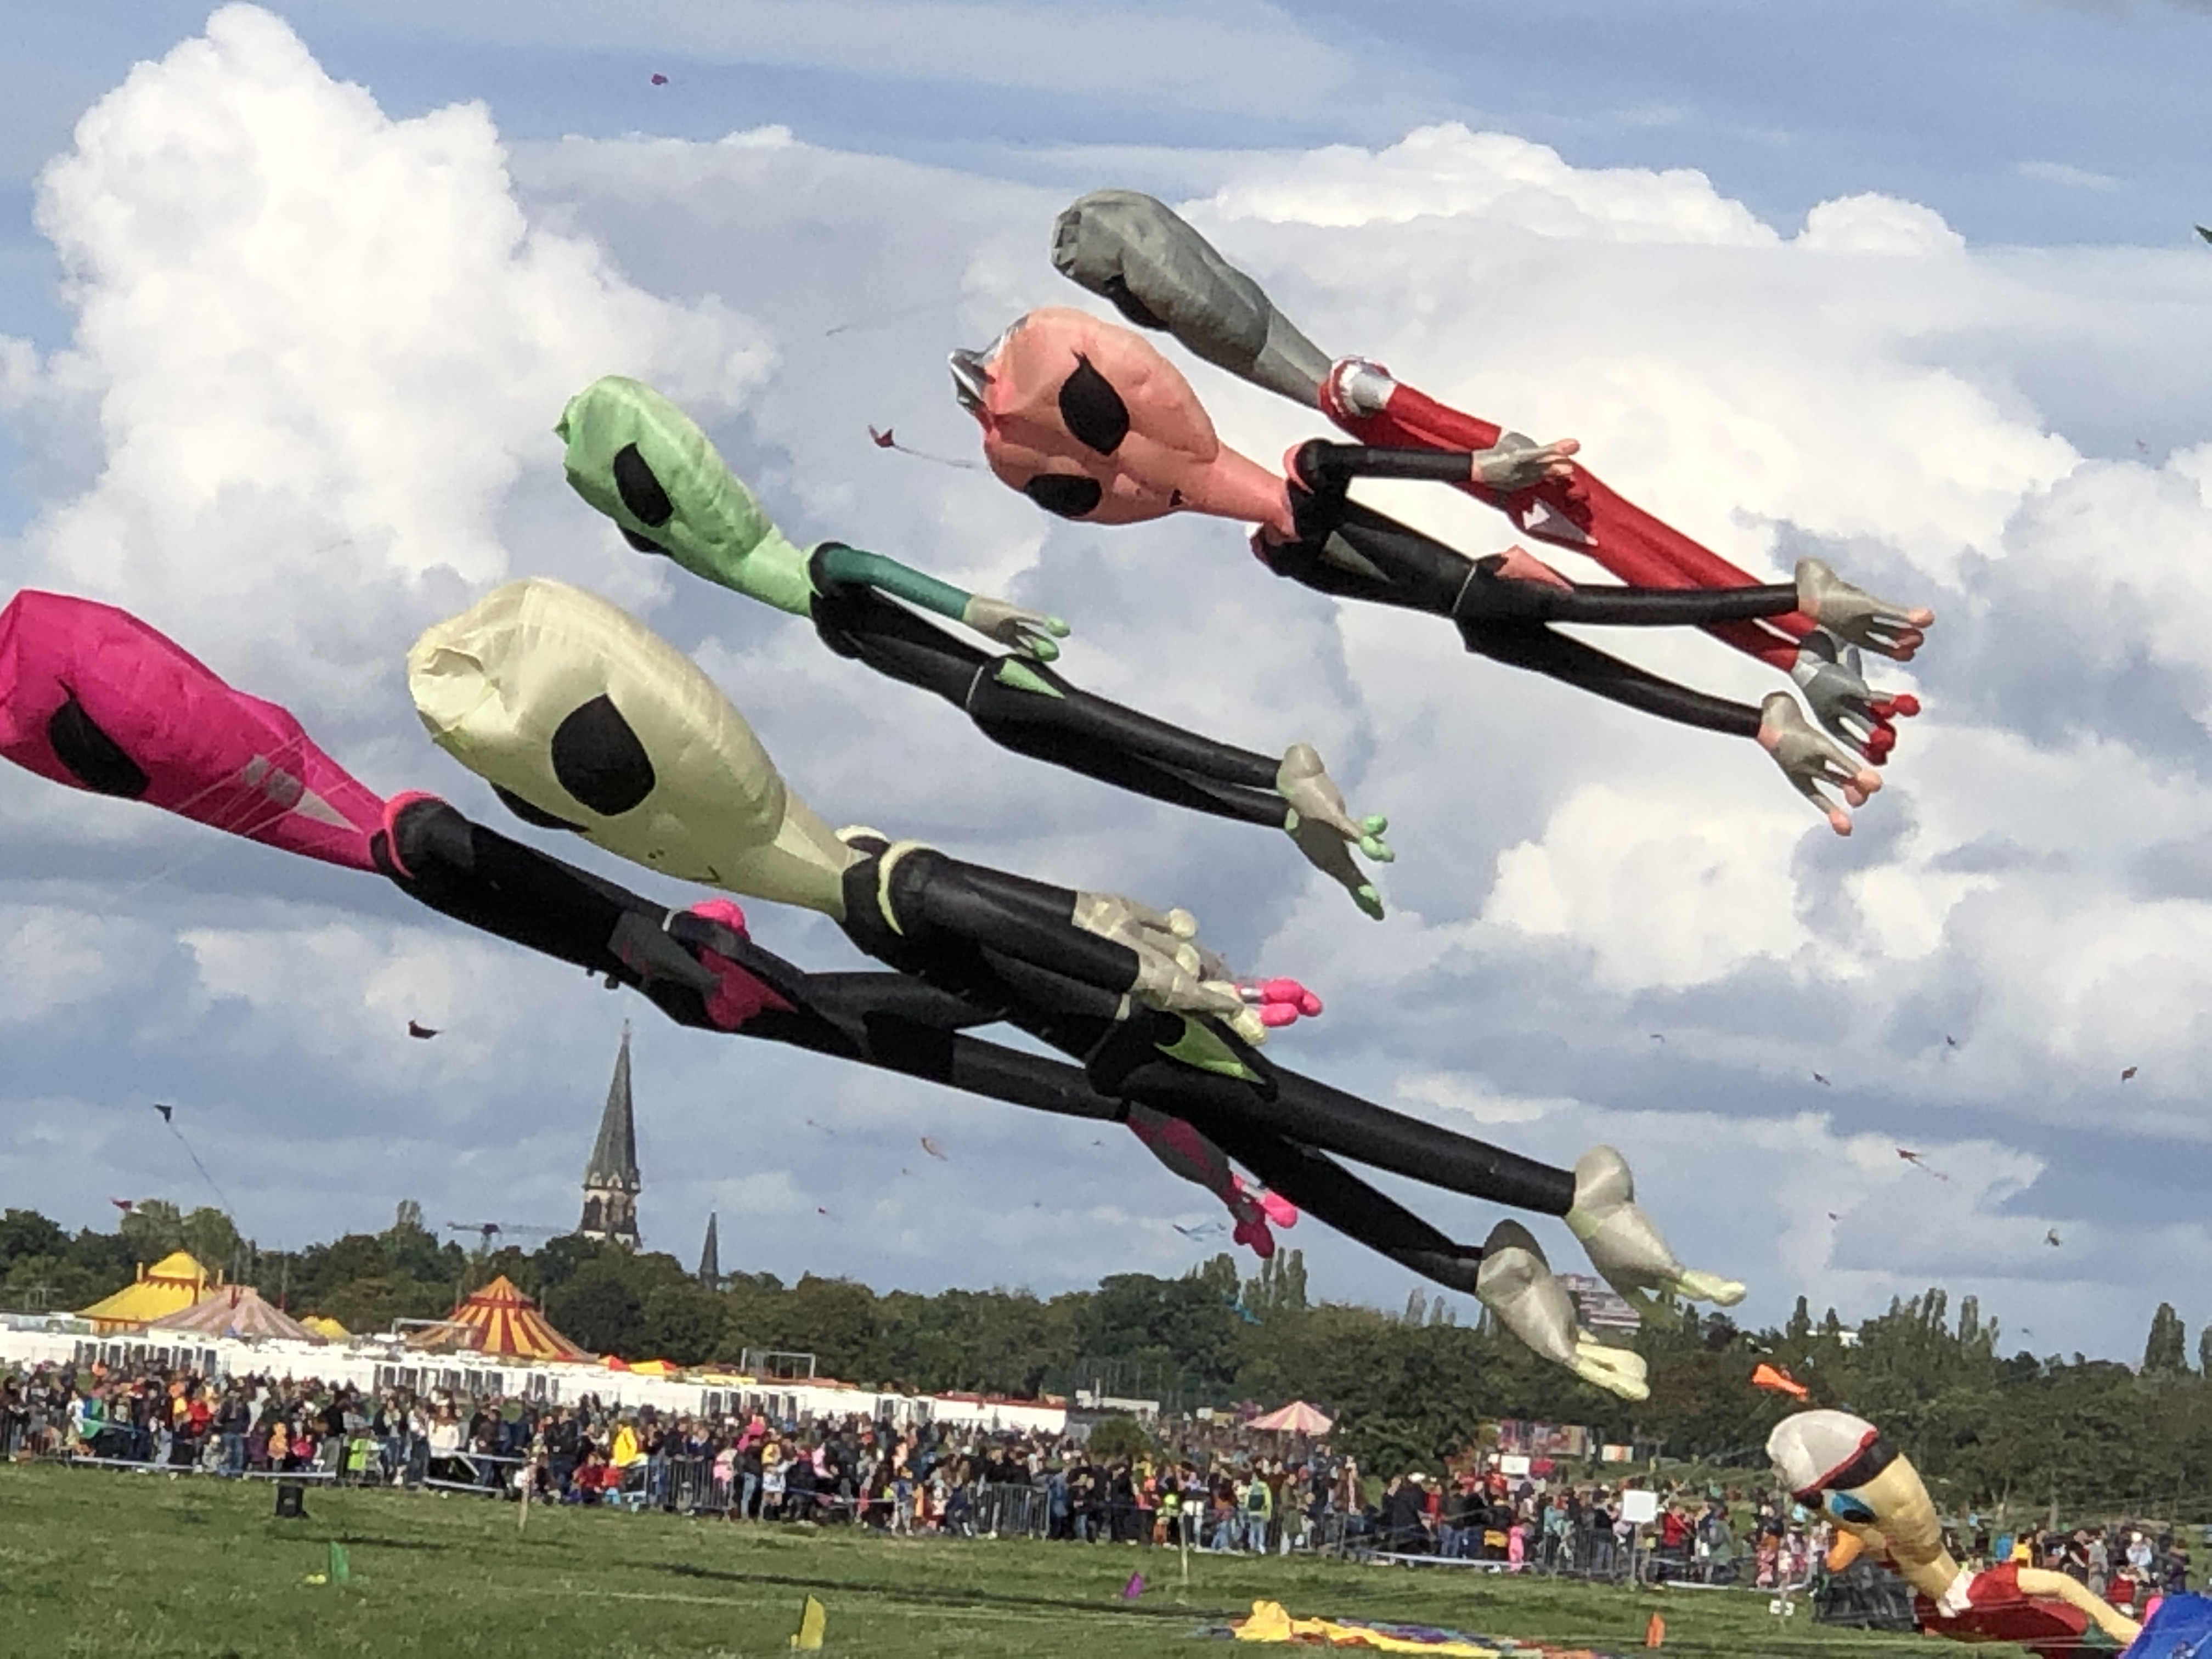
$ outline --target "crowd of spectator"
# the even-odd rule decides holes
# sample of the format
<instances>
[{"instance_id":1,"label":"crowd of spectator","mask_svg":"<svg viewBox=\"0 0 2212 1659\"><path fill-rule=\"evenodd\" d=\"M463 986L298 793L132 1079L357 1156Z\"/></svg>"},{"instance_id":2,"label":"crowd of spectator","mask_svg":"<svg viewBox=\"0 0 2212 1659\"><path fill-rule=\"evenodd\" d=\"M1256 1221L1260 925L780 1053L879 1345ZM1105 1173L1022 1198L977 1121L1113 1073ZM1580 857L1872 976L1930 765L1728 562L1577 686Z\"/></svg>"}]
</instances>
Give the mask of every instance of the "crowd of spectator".
<instances>
[{"instance_id":1,"label":"crowd of spectator","mask_svg":"<svg viewBox=\"0 0 2212 1659\"><path fill-rule=\"evenodd\" d=\"M1653 1496L1656 1519L1639 1528L1623 1514L1630 1482L1595 1483L1539 1461L1528 1473L1506 1474L1498 1456L1478 1455L1435 1477L1417 1468L1379 1480L1320 1444L1255 1433L1221 1419L1155 1426L1147 1436L1117 1437L993 1431L944 1423L892 1424L859 1415L775 1422L757 1413L714 1419L584 1400L556 1404L240 1375L224 1377L93 1366L0 1376L0 1451L12 1457L60 1456L229 1476L282 1476L365 1484L467 1486L539 1502L668 1509L763 1522L849 1524L902 1534L1030 1534L1079 1543L1177 1546L1216 1552L1327 1549L1484 1563L1501 1571L1669 1579L1786 1591L1813 1582L1833 1537L1829 1523L1778 1492L1716 1484L1674 1485ZM2008 1559L2065 1571L2123 1607L2186 1587L2191 1556L2172 1530L2130 1523L2014 1534L1971 1514L1954 1532L1954 1552L1975 1568Z\"/></svg>"}]
</instances>

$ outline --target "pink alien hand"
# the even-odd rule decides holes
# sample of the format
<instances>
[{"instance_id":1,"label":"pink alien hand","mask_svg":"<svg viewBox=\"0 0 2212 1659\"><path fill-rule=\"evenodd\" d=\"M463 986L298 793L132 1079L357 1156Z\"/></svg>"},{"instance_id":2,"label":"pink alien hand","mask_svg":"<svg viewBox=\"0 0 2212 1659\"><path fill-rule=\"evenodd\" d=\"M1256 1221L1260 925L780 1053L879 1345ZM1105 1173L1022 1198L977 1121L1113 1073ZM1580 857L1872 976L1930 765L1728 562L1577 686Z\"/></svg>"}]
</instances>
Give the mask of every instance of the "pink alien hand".
<instances>
[{"instance_id":1,"label":"pink alien hand","mask_svg":"<svg viewBox=\"0 0 2212 1659\"><path fill-rule=\"evenodd\" d=\"M1238 992L1246 1005L1255 1009L1262 1024L1273 1030L1291 1025L1302 1018L1319 1018L1325 1007L1321 999L1293 978L1273 978L1261 981L1239 983Z\"/></svg>"},{"instance_id":2,"label":"pink alien hand","mask_svg":"<svg viewBox=\"0 0 2212 1659\"><path fill-rule=\"evenodd\" d=\"M715 974L720 982L717 991L707 1000L706 1012L720 1030L735 1032L764 1011L792 1012L791 1005L751 973L714 951L702 949L697 953L702 964ZM726 927L742 939L750 937L743 908L727 898L715 898L692 907L691 914Z\"/></svg>"}]
</instances>

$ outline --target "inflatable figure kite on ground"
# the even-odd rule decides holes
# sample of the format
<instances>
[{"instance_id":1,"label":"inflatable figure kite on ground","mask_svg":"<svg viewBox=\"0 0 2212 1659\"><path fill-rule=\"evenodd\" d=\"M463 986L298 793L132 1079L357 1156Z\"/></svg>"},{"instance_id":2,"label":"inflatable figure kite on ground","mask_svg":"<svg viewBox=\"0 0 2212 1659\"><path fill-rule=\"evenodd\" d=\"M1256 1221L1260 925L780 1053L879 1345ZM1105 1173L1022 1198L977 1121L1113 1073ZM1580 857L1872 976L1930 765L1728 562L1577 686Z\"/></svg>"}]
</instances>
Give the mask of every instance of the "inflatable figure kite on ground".
<instances>
[{"instance_id":1,"label":"inflatable figure kite on ground","mask_svg":"<svg viewBox=\"0 0 2212 1659\"><path fill-rule=\"evenodd\" d=\"M1268 1021L1247 1005L1270 988L1242 985L1197 945L1195 921L1115 895L1067 890L954 860L931 848L858 827L834 833L785 783L745 719L697 665L611 604L562 583L538 580L511 584L422 635L409 655L410 689L433 738L535 822L571 828L599 847L663 873L813 910L836 920L860 948L968 1011L972 1024L1004 1020L1080 1062L1097 1095L1147 1109L1188 1127L1293 1204L1414 1271L1478 1297L1538 1352L1630 1398L1645 1393L1641 1357L1602 1346L1579 1329L1571 1302L1524 1228L1502 1221L1482 1249L1457 1243L1335 1163L1338 1154L1431 1185L1565 1218L1601 1271L1626 1296L1653 1307L1653 1291L1733 1304L1742 1286L1683 1267L1635 1199L1628 1166L1611 1148L1595 1149L1571 1172L1541 1165L1269 1065L1255 1049Z\"/></svg>"},{"instance_id":2,"label":"inflatable figure kite on ground","mask_svg":"<svg viewBox=\"0 0 2212 1659\"><path fill-rule=\"evenodd\" d=\"M1802 1504L1828 1515L1841 1534L1829 1559L1830 1570L1839 1571L1863 1551L1887 1559L1917 1593L1916 1607L1923 1631L1966 1641L2015 1641L2039 1655L2072 1658L2106 1640L2124 1650L2141 1633L2141 1626L2066 1574L2007 1564L1976 1574L1962 1568L1945 1547L1936 1511L1912 1463L1890 1446L1870 1423L1840 1411L1812 1410L1786 1417L1771 1432L1766 1448L1770 1460Z\"/></svg>"},{"instance_id":3,"label":"inflatable figure kite on ground","mask_svg":"<svg viewBox=\"0 0 2212 1659\"><path fill-rule=\"evenodd\" d=\"M1354 846L1376 861L1389 861L1383 817L1354 817L1310 744L1293 744L1279 759L1218 743L1083 691L1044 665L1056 657L1067 624L984 595L972 595L875 553L828 541L802 551L782 535L696 423L665 398L637 380L606 376L571 399L556 430L566 443L566 477L583 499L612 520L632 548L665 555L696 575L790 613L809 617L831 650L949 701L1000 746L1172 805L1285 831L1310 862L1347 889L1364 909L1380 917L1380 895L1350 854ZM987 653L929 619L933 616L966 627L1010 652Z\"/></svg>"},{"instance_id":4,"label":"inflatable figure kite on ground","mask_svg":"<svg viewBox=\"0 0 2212 1659\"><path fill-rule=\"evenodd\" d=\"M1858 647L1909 660L1933 615L1887 604L1849 585L1818 560L1801 561L1792 584L1760 585L1616 495L1577 464L1573 441L1540 446L1427 399L1361 359L1331 362L1188 225L1151 197L1106 191L1081 199L1060 217L1053 256L1060 269L1143 326L1169 330L1200 356L1333 418L1361 444L1309 443L1297 452L1285 480L1224 446L1184 378L1142 338L1079 313L1051 307L1021 319L987 352L953 354L957 391L985 429L985 455L996 476L1054 513L1093 523L1132 523L1186 510L1259 523L1253 548L1271 569L1322 592L1449 617L1469 649L1679 721L1756 739L1839 833L1849 833L1849 813L1821 790L1863 805L1895 739L1894 716L1917 712L1913 698L1876 696L1856 672ZM1814 732L1791 696L1777 691L1754 708L1686 690L1554 631L1556 623L1705 627L1793 676L1828 729L1861 757L1856 763ZM1508 510L1526 534L1590 556L1633 586L1578 586L1518 548L1478 561L1351 500L1348 488L1360 477L1448 481Z\"/></svg>"},{"instance_id":5,"label":"inflatable figure kite on ground","mask_svg":"<svg viewBox=\"0 0 2212 1659\"><path fill-rule=\"evenodd\" d=\"M810 974L751 944L738 908L725 900L677 913L478 826L435 797L407 793L387 802L361 785L314 744L288 712L235 690L157 631L121 611L77 599L25 591L0 611L0 756L66 786L149 802L289 851L387 878L411 897L445 915L643 993L683 1025L766 1038L1061 1115L1127 1122L1173 1172L1204 1185L1226 1205L1240 1239L1272 1251L1267 1228L1295 1218L1283 1200L1234 1176L1223 1154L1184 1125L1170 1146L1158 1114L1097 1094L1076 1068L960 1035L995 1017L899 974Z\"/></svg>"}]
</instances>

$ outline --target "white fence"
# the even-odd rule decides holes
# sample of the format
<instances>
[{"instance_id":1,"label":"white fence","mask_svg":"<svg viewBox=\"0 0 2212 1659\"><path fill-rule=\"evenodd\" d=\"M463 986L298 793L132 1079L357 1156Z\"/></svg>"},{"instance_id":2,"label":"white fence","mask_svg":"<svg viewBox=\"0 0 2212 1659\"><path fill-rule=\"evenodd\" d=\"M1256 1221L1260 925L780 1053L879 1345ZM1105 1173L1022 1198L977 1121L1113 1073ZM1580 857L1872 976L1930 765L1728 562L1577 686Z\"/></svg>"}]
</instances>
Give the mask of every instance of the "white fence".
<instances>
[{"instance_id":1,"label":"white fence","mask_svg":"<svg viewBox=\"0 0 2212 1659\"><path fill-rule=\"evenodd\" d=\"M319 1346L294 1341L171 1336L154 1329L125 1335L96 1335L81 1321L58 1319L0 1323L0 1364L149 1365L161 1369L185 1368L206 1376L253 1374L352 1384L360 1389L518 1396L554 1405L594 1395L601 1402L714 1418L760 1412L780 1421L855 1414L901 1424L941 1422L996 1431L1061 1434L1068 1420L1065 1406L971 1395L915 1395L884 1392L821 1380L787 1381L704 1372L684 1378L641 1376L593 1363L495 1362L471 1354L428 1354L387 1338L360 1338Z\"/></svg>"}]
</instances>

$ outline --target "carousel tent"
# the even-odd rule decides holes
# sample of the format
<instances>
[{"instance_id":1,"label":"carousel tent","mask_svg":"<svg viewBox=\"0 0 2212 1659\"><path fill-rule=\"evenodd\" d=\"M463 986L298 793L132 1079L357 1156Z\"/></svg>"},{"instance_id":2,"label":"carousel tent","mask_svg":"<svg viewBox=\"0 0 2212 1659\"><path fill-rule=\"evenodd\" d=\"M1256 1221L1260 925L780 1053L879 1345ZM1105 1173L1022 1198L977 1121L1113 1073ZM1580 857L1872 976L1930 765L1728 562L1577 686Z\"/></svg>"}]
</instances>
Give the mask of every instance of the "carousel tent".
<instances>
[{"instance_id":1,"label":"carousel tent","mask_svg":"<svg viewBox=\"0 0 2212 1659\"><path fill-rule=\"evenodd\" d=\"M215 1291L214 1277L189 1254L179 1249L148 1269L142 1265L135 1282L81 1311L78 1316L92 1322L102 1335L132 1331L153 1321L194 1307Z\"/></svg>"},{"instance_id":2,"label":"carousel tent","mask_svg":"<svg viewBox=\"0 0 2212 1659\"><path fill-rule=\"evenodd\" d=\"M549 1323L531 1299L526 1297L502 1274L459 1304L447 1320L409 1339L411 1345L441 1351L473 1352L488 1358L549 1360L579 1360L588 1357Z\"/></svg>"},{"instance_id":3,"label":"carousel tent","mask_svg":"<svg viewBox=\"0 0 2212 1659\"><path fill-rule=\"evenodd\" d=\"M1246 1426L1254 1430L1287 1432L1315 1437L1328 1435L1333 1427L1333 1420L1316 1407L1304 1401L1294 1401L1277 1411L1255 1419Z\"/></svg>"},{"instance_id":4,"label":"carousel tent","mask_svg":"<svg viewBox=\"0 0 2212 1659\"><path fill-rule=\"evenodd\" d=\"M150 1322L149 1332L186 1333L210 1337L282 1340L321 1344L325 1337L268 1302L252 1287L234 1285L217 1290L200 1303Z\"/></svg>"}]
</instances>

